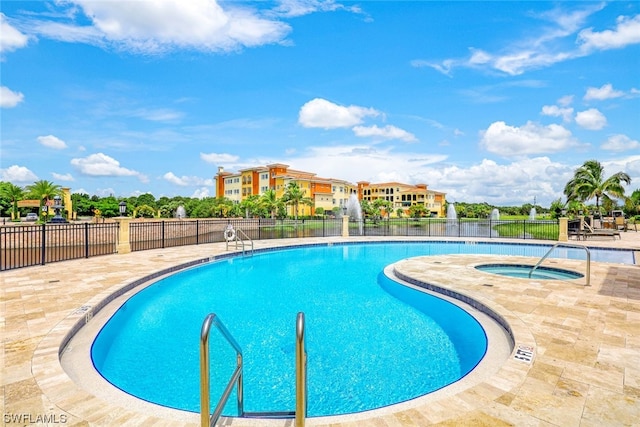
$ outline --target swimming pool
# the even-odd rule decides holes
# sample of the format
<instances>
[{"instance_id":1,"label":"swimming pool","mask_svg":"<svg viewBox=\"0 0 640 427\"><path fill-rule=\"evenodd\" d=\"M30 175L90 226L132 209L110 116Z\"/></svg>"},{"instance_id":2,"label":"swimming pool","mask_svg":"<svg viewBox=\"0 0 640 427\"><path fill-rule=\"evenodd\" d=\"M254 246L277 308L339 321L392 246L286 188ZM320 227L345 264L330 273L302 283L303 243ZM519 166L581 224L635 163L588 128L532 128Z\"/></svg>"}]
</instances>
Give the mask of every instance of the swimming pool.
<instances>
[{"instance_id":1,"label":"swimming pool","mask_svg":"<svg viewBox=\"0 0 640 427\"><path fill-rule=\"evenodd\" d=\"M268 364L269 375L254 374L248 366L245 375L245 410L289 410L294 407L293 392L268 401L277 407L265 408L260 401L260 387L292 389L293 377L294 318L298 311L306 312L309 359L309 412L311 416L355 412L410 399L414 394L396 395L413 389L411 383L449 371L448 361L436 366L434 360L464 359L468 354L476 355L460 361L457 374L446 378L436 388L455 380L475 365L484 352L482 344L475 349L460 351L459 347L469 341L452 339L443 331L447 328L424 316L424 311L433 311L427 302L409 306L398 299L388 297L388 290L404 293L410 291L382 278L380 273L385 266L398 260L415 256L460 253L489 253L542 256L549 247L533 245L429 243L347 244L326 245L260 253L250 258L230 258L201 268L189 270L149 287L127 302L109 322L97 338L92 349L94 364L108 380L131 394L167 406L198 411L197 397L197 341L202 320L208 312L216 312L243 347L246 356L259 353L261 346L269 349L260 363ZM414 371L394 373L385 371L382 380L374 380L368 376L372 361L358 358L360 347L374 347L378 358L388 357L404 371L415 358L419 365L435 365L434 373L416 375ZM212 348L224 349L213 359L219 366L211 367L226 381L233 367L233 353L224 354L227 345L215 342L212 335ZM354 331L363 326L365 339L344 346L332 345L330 338L346 329ZM430 355L424 360L417 357L425 350L410 346L401 353L398 345L421 343L435 341L445 357ZM332 380L313 381L323 377L313 371L315 363L318 369L340 372L338 377L345 379L346 388ZM335 353L342 363L330 365L314 347L326 345L328 354ZM183 294L176 306L180 314L172 320L168 320L166 308L176 299L176 290ZM148 374L153 355L167 355L155 374ZM319 391L312 391L312 384L324 387L333 399L330 410L323 407L327 400ZM373 317L359 310L368 306L381 306L385 315ZM432 334L424 337L420 321L437 323ZM266 323L264 311L275 307L281 316ZM242 285L255 273L259 286L251 290ZM406 318L419 327L394 331ZM128 337L124 324L134 325L139 330ZM215 270L212 280L202 280L205 269ZM136 300L152 300L157 304L137 306ZM181 333L170 333L165 330L168 321ZM362 401L365 397L384 395L374 403ZM181 336L194 336L183 341L163 340ZM194 308L193 301L206 301L203 307ZM254 341L236 336L244 334L254 335ZM247 314L242 322L234 316L240 312ZM227 304L232 298L240 301L237 307ZM177 359L186 363L181 368L172 364ZM346 362L344 354L355 355L356 359ZM346 317L346 324L332 320L341 316ZM252 375L257 385L251 386L247 381ZM166 382L162 385L150 380L159 378ZM383 330L390 337L373 335ZM193 287L199 282L207 285L203 288ZM284 355L286 359L276 360L276 354ZM326 293L327 286L335 289L332 293ZM235 411L231 408L224 413L233 415ZM374 299L370 294L373 288L377 294ZM218 390L213 390L212 397L220 394ZM423 388L418 395L430 391Z\"/></svg>"}]
</instances>

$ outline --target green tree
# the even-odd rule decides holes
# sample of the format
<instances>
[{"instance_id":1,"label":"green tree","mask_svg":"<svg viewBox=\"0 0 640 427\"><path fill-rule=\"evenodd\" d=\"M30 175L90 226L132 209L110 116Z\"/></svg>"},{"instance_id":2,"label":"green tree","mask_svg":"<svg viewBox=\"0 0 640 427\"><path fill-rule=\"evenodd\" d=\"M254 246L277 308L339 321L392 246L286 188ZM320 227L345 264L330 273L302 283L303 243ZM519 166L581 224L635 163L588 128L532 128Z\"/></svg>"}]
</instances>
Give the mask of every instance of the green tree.
<instances>
[{"instance_id":1,"label":"green tree","mask_svg":"<svg viewBox=\"0 0 640 427\"><path fill-rule=\"evenodd\" d=\"M282 198L283 202L287 205L292 205L294 212L294 218L297 222L299 205L302 204L310 206L313 206L313 200L310 198L305 196L306 191L300 188L297 182L293 181L288 183L286 187Z\"/></svg>"},{"instance_id":2,"label":"green tree","mask_svg":"<svg viewBox=\"0 0 640 427\"><path fill-rule=\"evenodd\" d=\"M42 207L50 200L57 195L59 195L62 187L58 185L46 180L40 180L31 185L27 185L26 189L30 196L35 198L39 200L39 211L42 215Z\"/></svg>"},{"instance_id":3,"label":"green tree","mask_svg":"<svg viewBox=\"0 0 640 427\"><path fill-rule=\"evenodd\" d=\"M398 218L402 218L404 214L404 209L402 208L397 208L396 211L396 215Z\"/></svg>"},{"instance_id":4,"label":"green tree","mask_svg":"<svg viewBox=\"0 0 640 427\"><path fill-rule=\"evenodd\" d=\"M373 206L368 200L364 199L363 198L360 202L361 208L362 213L364 217L371 217L375 216L376 212L376 210Z\"/></svg>"},{"instance_id":5,"label":"green tree","mask_svg":"<svg viewBox=\"0 0 640 427\"><path fill-rule=\"evenodd\" d=\"M553 219L557 219L561 217L562 215L562 211L564 208L564 204L563 204L561 199L557 199L552 202L550 207L551 217Z\"/></svg>"},{"instance_id":6,"label":"green tree","mask_svg":"<svg viewBox=\"0 0 640 427\"><path fill-rule=\"evenodd\" d=\"M240 204L241 209L244 211L244 217L249 218L253 216L258 213L259 207L259 195L250 195L241 201Z\"/></svg>"},{"instance_id":7,"label":"green tree","mask_svg":"<svg viewBox=\"0 0 640 427\"><path fill-rule=\"evenodd\" d=\"M150 218L154 218L156 214L156 212L154 208L150 206L146 205L142 205L135 208L134 213L134 217Z\"/></svg>"},{"instance_id":8,"label":"green tree","mask_svg":"<svg viewBox=\"0 0 640 427\"><path fill-rule=\"evenodd\" d=\"M389 201L381 198L380 198L373 200L372 205L373 207L376 211L375 215L379 217L383 216L381 215L382 209L384 209L387 215L387 217L389 217L392 206L392 202Z\"/></svg>"},{"instance_id":9,"label":"green tree","mask_svg":"<svg viewBox=\"0 0 640 427\"><path fill-rule=\"evenodd\" d=\"M267 189L260 197L260 202L261 206L269 212L272 219L275 218L276 213L278 208L282 203L282 201L278 200L275 189Z\"/></svg>"},{"instance_id":10,"label":"green tree","mask_svg":"<svg viewBox=\"0 0 640 427\"><path fill-rule=\"evenodd\" d=\"M408 210L408 212L411 218L419 218L424 217L427 213L427 208L422 204L414 204L416 205L411 205Z\"/></svg>"},{"instance_id":11,"label":"green tree","mask_svg":"<svg viewBox=\"0 0 640 427\"><path fill-rule=\"evenodd\" d=\"M640 215L640 189L635 189L631 195L627 200L625 204L625 211L629 216L636 215Z\"/></svg>"},{"instance_id":12,"label":"green tree","mask_svg":"<svg viewBox=\"0 0 640 427\"><path fill-rule=\"evenodd\" d=\"M622 172L618 172L607 178L604 177L604 168L598 160L588 160L574 172L574 176L565 186L564 193L567 197L568 201L578 200L584 202L594 198L596 199L596 212L600 215L600 200L606 206L615 204L612 198L620 198L624 199L624 188L622 183L631 184L631 179L628 174Z\"/></svg>"},{"instance_id":13,"label":"green tree","mask_svg":"<svg viewBox=\"0 0 640 427\"><path fill-rule=\"evenodd\" d=\"M11 204L12 219L18 219L20 215L19 214L17 205L18 201L22 199L24 195L24 189L9 182L2 182L0 185L0 196L9 200Z\"/></svg>"},{"instance_id":14,"label":"green tree","mask_svg":"<svg viewBox=\"0 0 640 427\"><path fill-rule=\"evenodd\" d=\"M99 210L102 217L107 218L115 217L120 215L119 210L119 202L116 198L112 196L101 198L97 201L93 202L93 208ZM128 205L128 210L131 211L132 210L131 205Z\"/></svg>"},{"instance_id":15,"label":"green tree","mask_svg":"<svg viewBox=\"0 0 640 427\"><path fill-rule=\"evenodd\" d=\"M157 207L155 198L152 194L148 193L145 193L138 196L136 200L135 206L138 207L144 205L146 205L155 209Z\"/></svg>"},{"instance_id":16,"label":"green tree","mask_svg":"<svg viewBox=\"0 0 640 427\"><path fill-rule=\"evenodd\" d=\"M93 216L93 207L94 201L92 201L88 194L76 193L71 194L71 199L74 211L76 212L78 216Z\"/></svg>"},{"instance_id":17,"label":"green tree","mask_svg":"<svg viewBox=\"0 0 640 427\"><path fill-rule=\"evenodd\" d=\"M211 207L211 216L219 218L228 218L233 209L233 202L229 199L225 197L217 197L215 201Z\"/></svg>"}]
</instances>

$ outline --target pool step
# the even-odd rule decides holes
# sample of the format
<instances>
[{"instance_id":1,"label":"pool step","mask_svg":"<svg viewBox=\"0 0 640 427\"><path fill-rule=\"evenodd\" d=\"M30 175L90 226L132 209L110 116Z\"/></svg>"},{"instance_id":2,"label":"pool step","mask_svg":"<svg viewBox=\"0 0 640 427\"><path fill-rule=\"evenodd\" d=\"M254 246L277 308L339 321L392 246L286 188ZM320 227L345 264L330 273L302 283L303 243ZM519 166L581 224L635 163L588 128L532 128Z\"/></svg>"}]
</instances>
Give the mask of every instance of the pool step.
<instances>
[{"instance_id":1,"label":"pool step","mask_svg":"<svg viewBox=\"0 0 640 427\"><path fill-rule=\"evenodd\" d=\"M251 418L294 418L296 413L293 411L266 411L264 412L244 412L242 417Z\"/></svg>"}]
</instances>

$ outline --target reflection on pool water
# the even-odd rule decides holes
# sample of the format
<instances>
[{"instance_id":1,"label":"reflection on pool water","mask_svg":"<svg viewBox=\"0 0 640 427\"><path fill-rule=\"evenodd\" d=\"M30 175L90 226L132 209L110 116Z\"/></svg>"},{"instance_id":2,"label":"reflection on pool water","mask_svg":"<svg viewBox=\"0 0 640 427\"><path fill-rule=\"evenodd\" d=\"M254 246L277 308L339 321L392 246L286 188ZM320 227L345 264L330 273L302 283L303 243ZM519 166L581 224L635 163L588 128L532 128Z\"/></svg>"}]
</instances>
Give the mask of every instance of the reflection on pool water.
<instances>
[{"instance_id":1,"label":"reflection on pool water","mask_svg":"<svg viewBox=\"0 0 640 427\"><path fill-rule=\"evenodd\" d=\"M202 321L208 313L215 312L242 347L245 361L245 411L285 411L294 409L294 363L295 319L298 312L305 312L307 330L309 415L316 416L352 413L397 403L435 390L455 381L473 369L486 351L486 336L476 320L458 307L439 299L399 285L380 274L385 266L405 258L424 255L467 253L543 256L549 246L535 245L476 244L433 242L400 242L396 243L341 244L309 246L293 249L258 252L252 257L233 257L177 273L146 288L127 301L103 328L92 346L92 356L95 367L110 382L134 396L166 406L193 411L199 411L199 335ZM235 365L235 353L215 332L211 337L212 373L212 396L219 396ZM223 414L236 415L233 395ZM558 256L572 257L573 253L558 251Z\"/></svg>"}]
</instances>

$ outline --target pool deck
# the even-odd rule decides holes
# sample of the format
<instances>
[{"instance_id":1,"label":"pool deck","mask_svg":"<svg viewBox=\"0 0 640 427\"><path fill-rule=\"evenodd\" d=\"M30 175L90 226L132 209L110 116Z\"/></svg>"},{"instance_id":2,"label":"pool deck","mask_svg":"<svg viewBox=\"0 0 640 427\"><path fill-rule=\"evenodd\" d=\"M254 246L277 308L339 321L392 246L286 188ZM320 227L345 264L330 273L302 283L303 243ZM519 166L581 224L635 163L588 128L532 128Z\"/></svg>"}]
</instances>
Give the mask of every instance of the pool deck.
<instances>
[{"instance_id":1,"label":"pool deck","mask_svg":"<svg viewBox=\"0 0 640 427\"><path fill-rule=\"evenodd\" d=\"M590 287L581 279L570 281L551 281L507 278L476 271L474 265L493 262L536 263L538 258L479 255L448 255L412 258L393 265L396 272L416 282L424 282L468 296L495 311L512 326L516 349L523 351L524 357L516 358L516 352L490 375L469 387L355 416L311 418L305 423L310 426L509 426L640 426L640 266L592 262ZM149 410L149 404L121 404L74 382L62 368L59 355L60 346L75 323L94 315L93 308L115 291L137 279L176 265L226 252L224 243L217 243L97 257L19 269L0 273L0 335L2 339L1 406L4 425L195 426L199 424L199 415L157 407ZM621 232L622 240L598 238L568 243L636 250L636 262L640 264L640 231ZM354 238L294 239L255 241L256 248L327 242L393 240L429 240L422 238ZM265 420L223 419L224 425L241 426L294 426L293 420ZM584 272L585 261L548 259L544 265ZM508 243L550 243L518 240L504 240Z\"/></svg>"}]
</instances>

